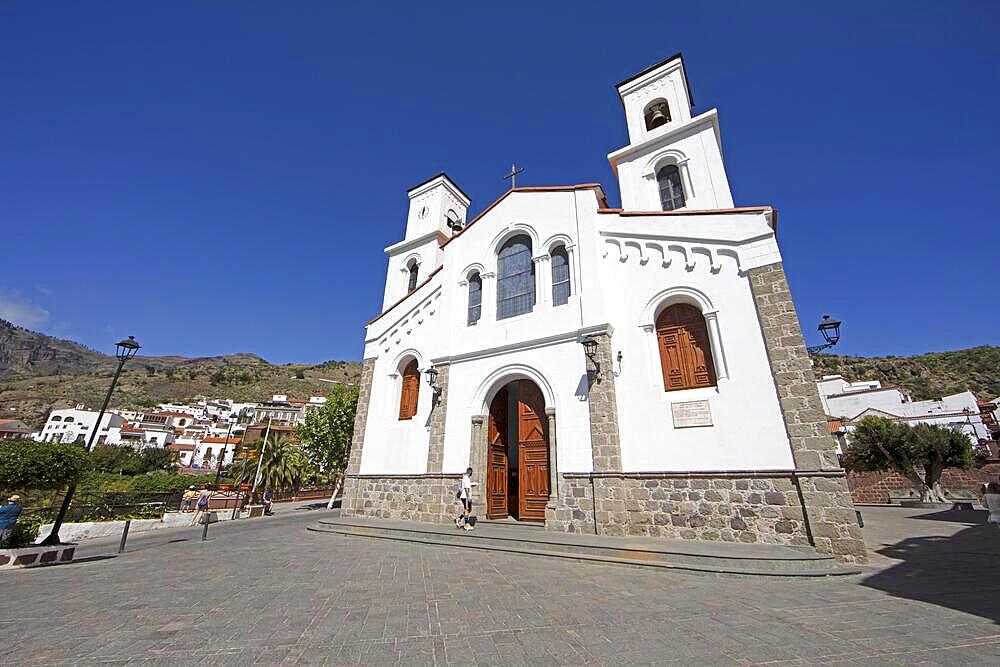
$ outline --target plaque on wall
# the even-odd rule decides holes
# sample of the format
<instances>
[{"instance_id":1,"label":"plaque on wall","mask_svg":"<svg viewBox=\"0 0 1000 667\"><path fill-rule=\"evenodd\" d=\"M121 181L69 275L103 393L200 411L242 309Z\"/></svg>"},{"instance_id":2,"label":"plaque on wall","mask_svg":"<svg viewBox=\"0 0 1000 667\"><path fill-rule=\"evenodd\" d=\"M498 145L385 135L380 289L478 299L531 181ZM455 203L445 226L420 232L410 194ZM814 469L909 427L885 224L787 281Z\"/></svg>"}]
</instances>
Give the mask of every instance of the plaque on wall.
<instances>
[{"instance_id":1,"label":"plaque on wall","mask_svg":"<svg viewBox=\"0 0 1000 667\"><path fill-rule=\"evenodd\" d=\"M699 401L677 402L671 403L671 408L674 428L681 428L707 426L713 426L710 404L708 400L697 400Z\"/></svg>"}]
</instances>

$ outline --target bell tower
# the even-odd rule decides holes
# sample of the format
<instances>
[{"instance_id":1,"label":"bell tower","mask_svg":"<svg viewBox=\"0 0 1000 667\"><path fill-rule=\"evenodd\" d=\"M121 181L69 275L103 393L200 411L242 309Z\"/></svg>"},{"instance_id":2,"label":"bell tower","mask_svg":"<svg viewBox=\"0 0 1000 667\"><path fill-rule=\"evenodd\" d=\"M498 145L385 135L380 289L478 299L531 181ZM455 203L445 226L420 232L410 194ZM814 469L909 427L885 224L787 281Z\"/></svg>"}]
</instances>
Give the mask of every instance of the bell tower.
<instances>
[{"instance_id":1,"label":"bell tower","mask_svg":"<svg viewBox=\"0 0 1000 667\"><path fill-rule=\"evenodd\" d=\"M471 202L469 198L443 171L432 178L419 184L408 190L409 204L405 240L411 240L435 232L439 232L449 237L465 225L467 209Z\"/></svg>"},{"instance_id":2,"label":"bell tower","mask_svg":"<svg viewBox=\"0 0 1000 667\"><path fill-rule=\"evenodd\" d=\"M682 56L678 53L621 82L616 87L624 108L629 144L607 156L619 180L623 209L634 211L662 211L731 208L733 203L723 163L717 110L713 109L692 117L693 100Z\"/></svg>"}]
</instances>

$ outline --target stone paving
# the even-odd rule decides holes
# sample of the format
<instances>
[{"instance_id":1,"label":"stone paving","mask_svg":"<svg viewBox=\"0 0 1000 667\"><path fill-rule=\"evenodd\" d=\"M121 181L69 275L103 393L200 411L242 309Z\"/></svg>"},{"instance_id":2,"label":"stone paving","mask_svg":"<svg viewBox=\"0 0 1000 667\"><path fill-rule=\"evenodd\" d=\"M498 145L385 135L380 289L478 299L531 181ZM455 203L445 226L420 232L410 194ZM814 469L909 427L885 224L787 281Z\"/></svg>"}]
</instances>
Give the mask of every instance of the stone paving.
<instances>
[{"instance_id":1,"label":"stone paving","mask_svg":"<svg viewBox=\"0 0 1000 667\"><path fill-rule=\"evenodd\" d=\"M354 664L561 665L608 664L751 665L757 664L1000 665L1000 529L982 524L984 513L951 522L864 508L870 546L885 552L862 576L806 581L697 575L306 532L305 526L327 512L291 512L277 518L212 525L209 542L201 543L199 529L180 529L131 539L126 555L101 559L116 548L113 539L82 545L80 554L92 561L0 574L0 665L125 664L202 665ZM901 521L920 525L914 536L892 541L899 528L885 528Z\"/></svg>"}]
</instances>

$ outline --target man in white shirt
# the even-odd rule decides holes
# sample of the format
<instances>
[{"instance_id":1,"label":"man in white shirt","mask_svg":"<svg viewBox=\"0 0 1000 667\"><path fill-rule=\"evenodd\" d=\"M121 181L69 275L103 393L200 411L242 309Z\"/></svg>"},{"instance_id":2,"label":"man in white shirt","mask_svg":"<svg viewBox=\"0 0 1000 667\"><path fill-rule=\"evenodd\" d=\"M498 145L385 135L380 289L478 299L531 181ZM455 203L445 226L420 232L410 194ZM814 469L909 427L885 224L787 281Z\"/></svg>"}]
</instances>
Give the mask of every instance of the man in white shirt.
<instances>
[{"instance_id":1,"label":"man in white shirt","mask_svg":"<svg viewBox=\"0 0 1000 667\"><path fill-rule=\"evenodd\" d=\"M470 466L462 477L460 490L458 496L463 505L463 512L456 521L456 527L463 527L467 531L473 530L473 526L469 523L472 507L472 488L478 484L472 478L473 470Z\"/></svg>"}]
</instances>

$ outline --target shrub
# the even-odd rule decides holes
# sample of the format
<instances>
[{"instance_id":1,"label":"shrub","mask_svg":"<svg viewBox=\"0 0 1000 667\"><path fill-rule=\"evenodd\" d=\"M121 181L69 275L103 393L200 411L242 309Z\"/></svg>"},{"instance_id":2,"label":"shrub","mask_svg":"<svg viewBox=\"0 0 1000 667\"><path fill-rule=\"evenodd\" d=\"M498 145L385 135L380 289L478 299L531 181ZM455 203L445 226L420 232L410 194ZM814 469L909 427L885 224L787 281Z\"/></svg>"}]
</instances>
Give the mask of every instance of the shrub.
<instances>
[{"instance_id":1,"label":"shrub","mask_svg":"<svg viewBox=\"0 0 1000 667\"><path fill-rule=\"evenodd\" d=\"M43 490L60 488L78 479L87 467L88 459L86 451L81 446L70 444L42 443L25 440L0 441L0 488L9 490L22 489L30 489Z\"/></svg>"}]
</instances>

